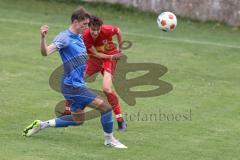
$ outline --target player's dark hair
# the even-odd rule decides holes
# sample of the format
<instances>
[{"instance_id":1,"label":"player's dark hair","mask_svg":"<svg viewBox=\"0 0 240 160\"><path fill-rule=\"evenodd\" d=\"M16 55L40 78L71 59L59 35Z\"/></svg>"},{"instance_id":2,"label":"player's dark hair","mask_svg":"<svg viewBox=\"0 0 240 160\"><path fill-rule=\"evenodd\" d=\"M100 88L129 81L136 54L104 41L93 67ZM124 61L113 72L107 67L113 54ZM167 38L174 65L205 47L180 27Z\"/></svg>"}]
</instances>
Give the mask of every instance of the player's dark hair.
<instances>
[{"instance_id":1,"label":"player's dark hair","mask_svg":"<svg viewBox=\"0 0 240 160\"><path fill-rule=\"evenodd\" d=\"M86 10L85 8L81 7L77 8L77 9L73 11L71 18L71 22L73 22L75 20L81 21L86 19L90 19L91 16L90 15Z\"/></svg>"},{"instance_id":2,"label":"player's dark hair","mask_svg":"<svg viewBox=\"0 0 240 160\"><path fill-rule=\"evenodd\" d=\"M91 16L90 18L89 27L94 26L95 27L99 27L103 25L103 23L102 19L96 16Z\"/></svg>"}]
</instances>

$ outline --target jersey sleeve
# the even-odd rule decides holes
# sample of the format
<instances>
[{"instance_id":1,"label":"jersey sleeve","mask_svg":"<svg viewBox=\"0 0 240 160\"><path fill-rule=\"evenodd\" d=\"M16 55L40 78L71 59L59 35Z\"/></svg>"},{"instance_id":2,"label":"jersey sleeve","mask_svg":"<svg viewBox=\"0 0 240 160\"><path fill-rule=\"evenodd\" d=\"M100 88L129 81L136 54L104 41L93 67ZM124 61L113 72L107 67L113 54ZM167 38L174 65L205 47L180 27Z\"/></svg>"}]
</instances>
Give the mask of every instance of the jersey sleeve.
<instances>
[{"instance_id":1,"label":"jersey sleeve","mask_svg":"<svg viewBox=\"0 0 240 160\"><path fill-rule=\"evenodd\" d=\"M113 25L111 30L112 36L116 34L119 34L120 33L120 29L118 27L114 26Z\"/></svg>"},{"instance_id":2,"label":"jersey sleeve","mask_svg":"<svg viewBox=\"0 0 240 160\"><path fill-rule=\"evenodd\" d=\"M59 50L68 46L69 42L69 40L67 34L61 33L60 34L56 36L54 40L52 42L58 49Z\"/></svg>"}]
</instances>

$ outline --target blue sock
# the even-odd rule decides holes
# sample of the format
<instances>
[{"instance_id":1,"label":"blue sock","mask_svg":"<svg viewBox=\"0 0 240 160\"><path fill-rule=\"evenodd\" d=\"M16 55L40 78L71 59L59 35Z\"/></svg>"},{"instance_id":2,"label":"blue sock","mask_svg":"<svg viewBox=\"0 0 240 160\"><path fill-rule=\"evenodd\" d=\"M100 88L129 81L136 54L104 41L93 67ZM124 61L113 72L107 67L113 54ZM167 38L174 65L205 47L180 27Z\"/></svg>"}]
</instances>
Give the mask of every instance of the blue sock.
<instances>
[{"instance_id":1,"label":"blue sock","mask_svg":"<svg viewBox=\"0 0 240 160\"><path fill-rule=\"evenodd\" d=\"M105 133L112 133L113 129L113 124L112 115L112 111L106 111L108 112L101 113L101 121L103 129Z\"/></svg>"},{"instance_id":2,"label":"blue sock","mask_svg":"<svg viewBox=\"0 0 240 160\"><path fill-rule=\"evenodd\" d=\"M73 120L71 115L64 115L66 116L61 116L63 117L57 118L55 119L56 125L55 127L62 127L75 126L80 125L75 121Z\"/></svg>"}]
</instances>

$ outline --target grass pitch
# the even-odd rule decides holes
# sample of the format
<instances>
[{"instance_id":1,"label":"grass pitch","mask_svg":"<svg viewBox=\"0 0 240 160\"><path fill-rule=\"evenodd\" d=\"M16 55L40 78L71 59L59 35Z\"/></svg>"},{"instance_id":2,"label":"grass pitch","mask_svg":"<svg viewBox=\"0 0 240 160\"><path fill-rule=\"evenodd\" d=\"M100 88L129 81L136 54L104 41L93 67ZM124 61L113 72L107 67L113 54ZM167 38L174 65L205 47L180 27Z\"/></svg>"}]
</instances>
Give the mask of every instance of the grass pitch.
<instances>
[{"instance_id":1,"label":"grass pitch","mask_svg":"<svg viewBox=\"0 0 240 160\"><path fill-rule=\"evenodd\" d=\"M187 160L237 160L240 155L239 148L240 122L239 111L240 87L239 83L240 75L240 46L240 31L224 25L213 22L203 23L186 19L180 19L176 30L170 33L161 32L156 25L156 15L140 12L129 9L122 10L119 6L83 4L89 11L104 18L105 23L117 25L122 29L124 39L132 41L133 47L124 52L128 55L128 63L154 63L164 65L169 71L159 78L171 84L173 89L166 94L154 97L137 98L136 106L130 106L121 100L123 111L128 114L128 131L124 133L115 133L120 140L130 148L126 150L120 150L110 149L103 146L103 138L99 119L88 120L83 126L60 129L48 129L30 138L21 137L21 133L25 126L35 119L45 120L54 117L54 106L64 98L49 87L48 79L51 74L61 63L59 56L56 54L46 58L40 56L39 45L39 27L46 22L50 27L48 39L49 44L56 34L68 27L70 14L80 4L72 3L61 3L32 0L25 1L21 0L0 0L0 100L1 104L0 111L1 115L0 122L0 160L63 160L67 159L110 160L124 160L128 159L135 160L144 159L151 160L155 159L170 160L176 159ZM158 120L150 119L150 115L155 113L169 115L180 115L180 119L163 118ZM89 87L101 89L101 78L98 78L95 83L90 83ZM127 74L130 78L142 75L141 71ZM138 90L144 90L151 89L151 86L140 86L133 89ZM139 112L140 118L135 117Z\"/></svg>"}]
</instances>

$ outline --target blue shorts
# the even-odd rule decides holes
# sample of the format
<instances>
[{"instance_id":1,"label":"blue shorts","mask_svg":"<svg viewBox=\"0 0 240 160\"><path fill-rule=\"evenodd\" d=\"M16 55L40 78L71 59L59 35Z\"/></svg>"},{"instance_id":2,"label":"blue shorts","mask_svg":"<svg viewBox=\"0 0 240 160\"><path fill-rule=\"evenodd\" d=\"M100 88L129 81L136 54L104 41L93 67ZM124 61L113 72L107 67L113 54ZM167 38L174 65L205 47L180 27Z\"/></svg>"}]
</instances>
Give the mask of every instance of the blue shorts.
<instances>
[{"instance_id":1,"label":"blue shorts","mask_svg":"<svg viewBox=\"0 0 240 160\"><path fill-rule=\"evenodd\" d=\"M92 102L97 96L97 95L88 88L85 86L77 87L77 88L75 87L63 84L62 87L62 93L65 98L70 106L71 113L72 112L74 112L79 109L83 110L86 106Z\"/></svg>"}]
</instances>

